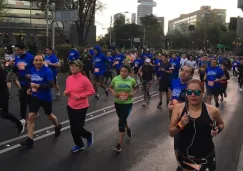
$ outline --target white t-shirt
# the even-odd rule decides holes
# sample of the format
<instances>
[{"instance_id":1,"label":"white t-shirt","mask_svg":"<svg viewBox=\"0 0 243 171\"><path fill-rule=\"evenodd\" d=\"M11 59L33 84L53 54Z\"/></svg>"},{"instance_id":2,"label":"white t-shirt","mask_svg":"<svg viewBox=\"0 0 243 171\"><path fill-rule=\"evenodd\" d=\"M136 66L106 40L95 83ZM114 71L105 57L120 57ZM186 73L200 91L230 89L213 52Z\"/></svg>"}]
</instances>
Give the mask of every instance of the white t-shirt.
<instances>
[{"instance_id":1,"label":"white t-shirt","mask_svg":"<svg viewBox=\"0 0 243 171\"><path fill-rule=\"evenodd\" d=\"M181 58L180 64L182 69L185 65L187 65L188 59L187 58L183 59L185 58Z\"/></svg>"},{"instance_id":2,"label":"white t-shirt","mask_svg":"<svg viewBox=\"0 0 243 171\"><path fill-rule=\"evenodd\" d=\"M193 61L188 60L187 63L188 66L190 66L195 69L197 65L196 61L193 60Z\"/></svg>"}]
</instances>

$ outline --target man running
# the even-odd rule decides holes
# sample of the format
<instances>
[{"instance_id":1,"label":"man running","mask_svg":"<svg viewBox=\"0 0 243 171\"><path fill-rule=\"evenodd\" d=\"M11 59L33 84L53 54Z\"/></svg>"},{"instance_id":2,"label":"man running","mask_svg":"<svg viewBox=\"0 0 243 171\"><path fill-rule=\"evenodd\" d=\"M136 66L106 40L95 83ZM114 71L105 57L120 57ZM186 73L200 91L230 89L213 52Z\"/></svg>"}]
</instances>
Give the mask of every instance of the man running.
<instances>
[{"instance_id":1,"label":"man running","mask_svg":"<svg viewBox=\"0 0 243 171\"><path fill-rule=\"evenodd\" d=\"M16 51L17 55L15 59L15 65L13 70L17 75L19 79L21 87L20 92L19 101L20 99L20 109L21 121L24 125L25 124L27 117L26 118L27 112L27 105L29 104L30 100L30 96L26 93L29 88L30 84L28 76L29 71L33 66L33 56L26 51L24 44L19 44L17 45L16 46Z\"/></svg>"},{"instance_id":2,"label":"man running","mask_svg":"<svg viewBox=\"0 0 243 171\"><path fill-rule=\"evenodd\" d=\"M171 77L172 75L172 80L175 79L177 79L179 76L180 64L180 60L178 59L177 58L176 54L172 54L172 58L170 60L170 64L172 65L172 69L173 71Z\"/></svg>"},{"instance_id":3,"label":"man running","mask_svg":"<svg viewBox=\"0 0 243 171\"><path fill-rule=\"evenodd\" d=\"M145 58L145 64L139 69L139 73L141 76L143 81L144 97L144 101L143 106L146 107L146 106L149 102L151 97L149 93L150 88L151 88L153 77L154 72L155 72L154 68L151 63L151 61L148 57L146 60Z\"/></svg>"},{"instance_id":4,"label":"man running","mask_svg":"<svg viewBox=\"0 0 243 171\"><path fill-rule=\"evenodd\" d=\"M34 59L34 67L29 71L31 80L30 89L28 89L27 93L32 95L31 96L30 107L29 112L28 121L27 125L28 135L27 139L20 143L20 145L25 146L32 148L34 143L33 137L34 133L34 129L35 121L37 114L41 106L43 108L45 113L48 117L48 119L52 121L55 126L55 137L56 137L60 136L61 132L62 125L60 124L59 123L55 115L53 114L52 109L52 99L51 88L53 87L53 83L54 79L52 71L47 67L44 64L44 57L40 55L36 55Z\"/></svg>"},{"instance_id":5,"label":"man running","mask_svg":"<svg viewBox=\"0 0 243 171\"><path fill-rule=\"evenodd\" d=\"M98 87L97 85L101 86L105 91L107 97L109 96L109 92L108 89L104 83L104 75L108 68L109 62L108 58L101 52L101 48L98 46L97 45L94 49L94 51L95 55L93 59L94 77L94 82L93 84L96 94L93 100L94 101L100 100L99 99L100 97L98 93Z\"/></svg>"},{"instance_id":6,"label":"man running","mask_svg":"<svg viewBox=\"0 0 243 171\"><path fill-rule=\"evenodd\" d=\"M164 54L161 58L162 62L160 63L159 74L160 79L159 82L159 102L157 108L161 108L163 103L162 101L163 97L163 92L165 92L166 93L167 103L168 104L170 100L169 97L168 91L170 84L170 76L172 73L171 65L168 61L167 56L164 56Z\"/></svg>"},{"instance_id":7,"label":"man running","mask_svg":"<svg viewBox=\"0 0 243 171\"><path fill-rule=\"evenodd\" d=\"M216 107L219 107L219 103L220 85L220 81L224 79L224 77L223 79L224 74L221 68L219 66L218 68L218 63L216 59L212 59L211 62L211 66L206 69L206 78L207 94L207 103L210 104L211 104L212 98L213 95L214 97Z\"/></svg>"},{"instance_id":8,"label":"man running","mask_svg":"<svg viewBox=\"0 0 243 171\"><path fill-rule=\"evenodd\" d=\"M50 47L46 47L46 52L45 61L44 63L46 67L50 68L53 74L54 78L54 87L56 90L56 98L59 99L60 97L60 90L57 79L57 67L59 67L59 64L58 59L54 53L53 54L53 49Z\"/></svg>"}]
</instances>

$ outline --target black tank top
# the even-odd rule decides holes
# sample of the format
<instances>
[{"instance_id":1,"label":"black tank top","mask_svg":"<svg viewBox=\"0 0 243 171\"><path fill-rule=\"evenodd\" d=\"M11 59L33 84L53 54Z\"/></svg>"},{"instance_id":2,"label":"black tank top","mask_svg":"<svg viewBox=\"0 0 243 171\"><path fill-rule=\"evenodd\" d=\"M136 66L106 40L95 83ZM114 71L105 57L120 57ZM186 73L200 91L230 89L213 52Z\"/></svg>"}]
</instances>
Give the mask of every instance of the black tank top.
<instances>
[{"instance_id":1,"label":"black tank top","mask_svg":"<svg viewBox=\"0 0 243 171\"><path fill-rule=\"evenodd\" d=\"M188 125L180 132L179 133L179 152L187 156L187 150L189 146L193 143L193 144L190 148L189 147L188 154L189 156L193 156L197 158L202 158L206 157L214 151L214 145L211 134L212 127L210 126L214 123L213 122L209 116L205 103L203 103L202 106L202 111L201 115L197 118L196 119L192 118L190 118ZM186 113L187 113L187 109L186 105L185 105L180 118ZM193 137L195 133L195 129L196 128L196 135L194 141L194 143L193 141ZM195 123L195 127L194 129L194 121Z\"/></svg>"}]
</instances>

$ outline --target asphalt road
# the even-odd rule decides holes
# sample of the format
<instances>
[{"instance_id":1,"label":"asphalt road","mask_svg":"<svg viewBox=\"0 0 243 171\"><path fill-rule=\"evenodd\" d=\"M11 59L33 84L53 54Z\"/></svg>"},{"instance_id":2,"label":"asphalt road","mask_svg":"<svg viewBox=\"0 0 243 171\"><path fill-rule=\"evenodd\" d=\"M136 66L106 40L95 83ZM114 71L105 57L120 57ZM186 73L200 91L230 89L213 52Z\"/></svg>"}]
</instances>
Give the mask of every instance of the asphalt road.
<instances>
[{"instance_id":1,"label":"asphalt road","mask_svg":"<svg viewBox=\"0 0 243 171\"><path fill-rule=\"evenodd\" d=\"M12 141L8 139L16 138L13 135L15 129L13 125L7 121L0 119L0 170L3 171L57 171L64 171L68 170L73 171L100 171L104 170L113 171L174 171L176 168L176 163L173 151L173 140L168 134L168 126L169 122L167 109L165 104L161 110L156 108L158 99L155 92L151 102L146 108L141 106L141 98L136 98L131 115L128 120L132 127L133 134L133 138L126 137L124 143L122 153L118 155L112 149L115 145L117 141L117 116L112 107L106 109L98 110L104 108L113 104L111 97L107 98L103 96L101 100L97 102L90 102L89 116L87 116L87 122L85 127L89 130L94 132L95 141L93 146L77 154L71 154L70 151L74 144L69 129L68 123L64 123L64 130L59 138L55 140L52 128L44 129L51 125L42 113L37 121L37 126L36 130L44 130L37 133L36 141L33 149L26 149L18 146L19 139ZM220 109L225 125L225 129L220 135L215 138L215 143L217 155L217 171L236 171L243 139L242 131L243 127L242 123L243 117L242 113L243 109L243 93L240 93L237 89L236 79L232 79L229 85L227 99L220 104ZM64 118L65 110L65 99L62 99L54 103L54 111L61 121L67 120ZM18 111L17 103L15 99L11 99L11 111ZM2 142L9 140L6 144Z\"/></svg>"}]
</instances>

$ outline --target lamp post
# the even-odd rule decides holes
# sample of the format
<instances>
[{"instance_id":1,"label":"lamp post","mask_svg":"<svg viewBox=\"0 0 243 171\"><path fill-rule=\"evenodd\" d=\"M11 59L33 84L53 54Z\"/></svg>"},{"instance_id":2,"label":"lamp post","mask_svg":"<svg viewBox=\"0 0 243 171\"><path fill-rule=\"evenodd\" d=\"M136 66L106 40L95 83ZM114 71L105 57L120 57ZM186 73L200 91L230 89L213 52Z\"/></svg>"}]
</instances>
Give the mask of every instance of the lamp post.
<instances>
[{"instance_id":1,"label":"lamp post","mask_svg":"<svg viewBox=\"0 0 243 171\"><path fill-rule=\"evenodd\" d=\"M49 16L49 0L47 0L46 4L47 2L46 9L46 40L47 38L46 42L46 46L48 46L49 42L48 40L49 38L49 18L48 20Z\"/></svg>"}]
</instances>

